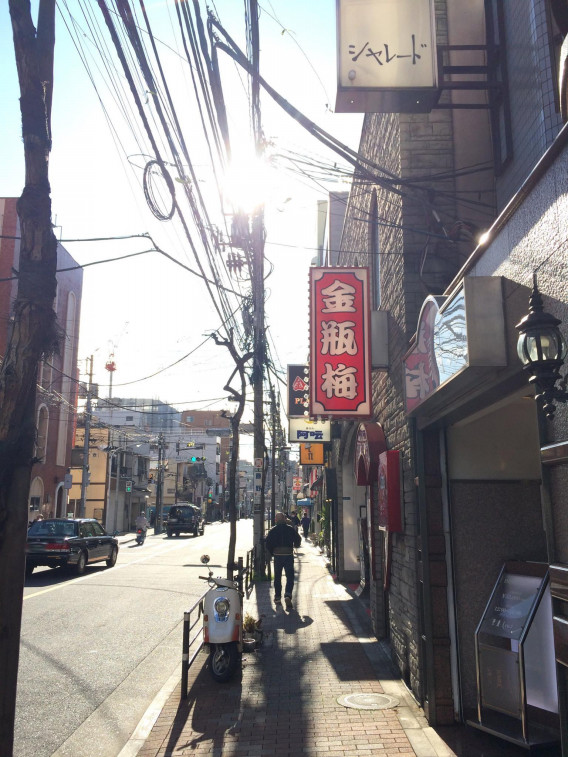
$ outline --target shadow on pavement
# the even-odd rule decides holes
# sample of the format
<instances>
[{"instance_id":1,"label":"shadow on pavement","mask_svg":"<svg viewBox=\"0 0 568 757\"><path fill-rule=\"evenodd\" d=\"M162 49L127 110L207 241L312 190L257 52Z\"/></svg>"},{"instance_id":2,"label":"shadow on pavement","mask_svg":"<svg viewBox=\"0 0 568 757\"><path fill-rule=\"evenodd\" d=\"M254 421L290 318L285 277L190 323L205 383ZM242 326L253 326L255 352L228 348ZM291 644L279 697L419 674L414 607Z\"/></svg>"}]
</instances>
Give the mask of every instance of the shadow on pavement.
<instances>
[{"instance_id":1,"label":"shadow on pavement","mask_svg":"<svg viewBox=\"0 0 568 757\"><path fill-rule=\"evenodd\" d=\"M44 570L37 570L30 576L26 577L25 582L25 588L39 587L45 587L67 582L80 577L73 569L67 570L64 566L55 568L48 568ZM92 573L101 573L108 569L104 563L97 565L87 565L82 576L88 575Z\"/></svg>"},{"instance_id":2,"label":"shadow on pavement","mask_svg":"<svg viewBox=\"0 0 568 757\"><path fill-rule=\"evenodd\" d=\"M186 749L196 750L202 742L209 742L211 754L221 754L227 734L238 732L242 716L241 698L242 694L242 674L237 675L232 681L221 685L213 681L207 669L207 652L202 650L193 664L200 669L188 693L188 698L179 701L165 749L165 755ZM187 723L191 717L191 734L188 738Z\"/></svg>"}]
</instances>

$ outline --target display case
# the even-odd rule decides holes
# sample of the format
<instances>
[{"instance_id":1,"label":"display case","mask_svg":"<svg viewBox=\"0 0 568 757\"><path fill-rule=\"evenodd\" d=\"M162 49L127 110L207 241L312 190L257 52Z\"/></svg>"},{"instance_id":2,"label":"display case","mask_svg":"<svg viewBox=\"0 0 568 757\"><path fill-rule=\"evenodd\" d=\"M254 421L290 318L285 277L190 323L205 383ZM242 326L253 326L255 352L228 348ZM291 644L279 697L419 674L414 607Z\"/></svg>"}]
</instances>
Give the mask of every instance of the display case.
<instances>
[{"instance_id":1,"label":"display case","mask_svg":"<svg viewBox=\"0 0 568 757\"><path fill-rule=\"evenodd\" d=\"M552 622L552 609L547 564L525 562L507 562L503 566L475 634L475 644L478 702L478 720L468 724L527 748L559 742L558 704Z\"/></svg>"}]
</instances>

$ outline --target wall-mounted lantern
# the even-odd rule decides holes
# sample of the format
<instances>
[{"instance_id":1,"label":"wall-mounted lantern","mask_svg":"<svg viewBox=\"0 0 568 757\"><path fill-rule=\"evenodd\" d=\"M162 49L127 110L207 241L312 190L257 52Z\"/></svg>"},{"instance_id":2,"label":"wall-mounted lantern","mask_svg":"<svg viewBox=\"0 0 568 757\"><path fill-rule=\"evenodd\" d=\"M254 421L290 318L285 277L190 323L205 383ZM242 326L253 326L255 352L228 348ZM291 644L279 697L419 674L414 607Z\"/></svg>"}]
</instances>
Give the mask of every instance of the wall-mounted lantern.
<instances>
[{"instance_id":1,"label":"wall-mounted lantern","mask_svg":"<svg viewBox=\"0 0 568 757\"><path fill-rule=\"evenodd\" d=\"M529 382L535 384L535 399L541 404L545 416L550 419L554 417L555 409L555 402L568 402L568 394L566 387L568 376L561 378L560 371L568 351L567 343L559 329L561 321L544 310L542 298L537 286L536 273L533 278L533 288L529 301L529 312L516 326L519 332L517 351L524 368L529 374ZM555 383L560 380L560 389Z\"/></svg>"}]
</instances>

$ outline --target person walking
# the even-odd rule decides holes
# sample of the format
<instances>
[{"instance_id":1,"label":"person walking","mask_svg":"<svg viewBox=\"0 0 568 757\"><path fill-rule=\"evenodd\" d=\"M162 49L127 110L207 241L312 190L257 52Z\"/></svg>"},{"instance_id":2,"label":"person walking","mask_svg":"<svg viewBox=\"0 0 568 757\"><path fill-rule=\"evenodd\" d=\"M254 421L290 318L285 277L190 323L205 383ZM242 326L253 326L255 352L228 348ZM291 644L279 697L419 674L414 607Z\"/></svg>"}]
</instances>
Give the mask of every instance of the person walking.
<instances>
[{"instance_id":1,"label":"person walking","mask_svg":"<svg viewBox=\"0 0 568 757\"><path fill-rule=\"evenodd\" d=\"M304 538L304 539L308 539L309 528L311 524L311 520L307 513L304 513L304 514L301 520L301 525L303 530Z\"/></svg>"},{"instance_id":2,"label":"person walking","mask_svg":"<svg viewBox=\"0 0 568 757\"><path fill-rule=\"evenodd\" d=\"M274 600L276 605L281 604L282 586L282 571L284 570L286 578L284 598L287 609L292 608L292 594L294 583L294 555L293 550L301 545L301 538L298 532L291 526L287 524L285 514L281 512L275 512L275 525L269 531L266 537L265 545L269 556L274 558L274 589L275 593Z\"/></svg>"},{"instance_id":3,"label":"person walking","mask_svg":"<svg viewBox=\"0 0 568 757\"><path fill-rule=\"evenodd\" d=\"M298 516L296 511L293 511L291 516L288 519L290 523L295 530L297 533L301 522Z\"/></svg>"}]
</instances>

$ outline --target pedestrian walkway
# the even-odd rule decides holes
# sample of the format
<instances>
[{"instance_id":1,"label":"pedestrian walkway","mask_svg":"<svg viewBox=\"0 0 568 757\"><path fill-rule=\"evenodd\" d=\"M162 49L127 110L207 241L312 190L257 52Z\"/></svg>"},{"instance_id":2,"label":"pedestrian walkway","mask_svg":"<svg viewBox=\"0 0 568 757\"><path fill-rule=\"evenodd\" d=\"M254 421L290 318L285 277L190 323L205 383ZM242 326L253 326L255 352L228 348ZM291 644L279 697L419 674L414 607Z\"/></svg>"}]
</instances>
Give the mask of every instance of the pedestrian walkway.
<instances>
[{"instance_id":1,"label":"pedestrian walkway","mask_svg":"<svg viewBox=\"0 0 568 757\"><path fill-rule=\"evenodd\" d=\"M136 749L139 757L165 757L171 755L209 755L221 757L248 755L269 756L301 755L335 757L358 755L449 757L455 755L427 724L419 708L402 683L393 673L389 662L376 640L360 638L356 618L348 607L355 601L345 588L334 583L317 548L304 541L296 559L297 581L294 593L294 609L275 607L269 582L257 584L245 607L245 611L263 619L264 642L257 651L244 654L242 674L227 684L215 684L206 669L206 651L202 651L190 670L188 700L180 700L179 684L164 705L143 745ZM348 695L356 703L367 707L378 699L385 709L357 709L345 706L337 700ZM368 695L387 695L378 698Z\"/></svg>"}]
</instances>

